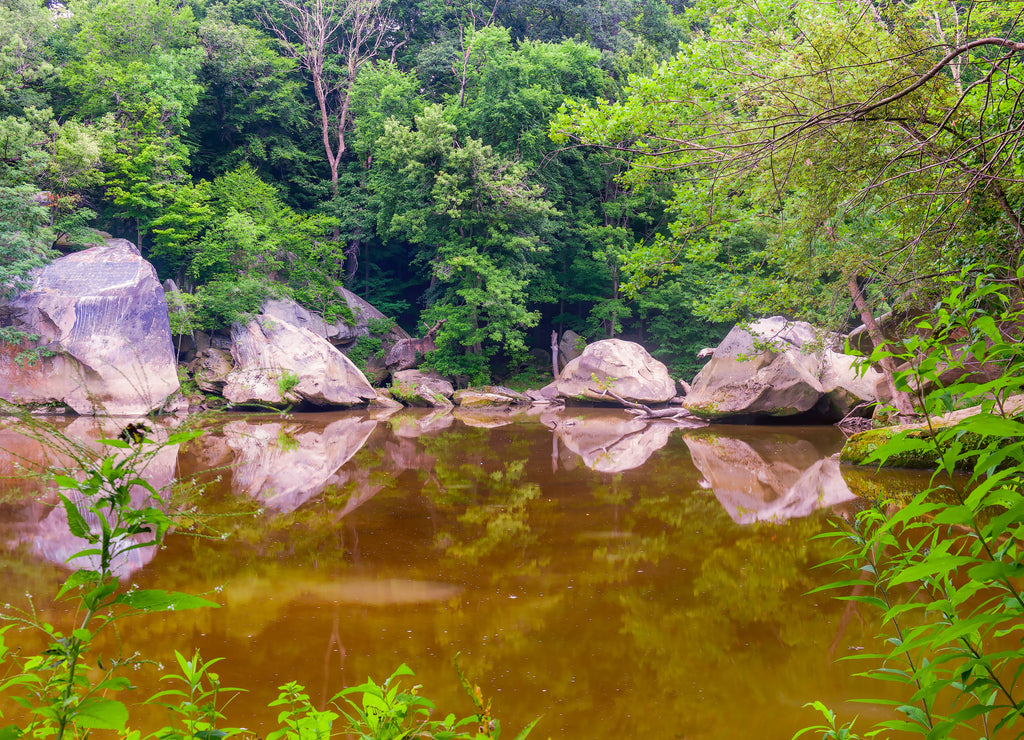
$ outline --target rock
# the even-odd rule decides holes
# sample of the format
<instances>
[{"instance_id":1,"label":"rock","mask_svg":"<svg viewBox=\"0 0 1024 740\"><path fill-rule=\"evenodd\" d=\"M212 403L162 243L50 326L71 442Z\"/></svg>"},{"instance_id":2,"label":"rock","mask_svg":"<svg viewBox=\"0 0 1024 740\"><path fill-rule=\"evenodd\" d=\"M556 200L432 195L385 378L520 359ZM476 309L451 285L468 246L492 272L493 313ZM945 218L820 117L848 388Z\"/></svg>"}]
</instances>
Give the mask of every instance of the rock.
<instances>
[{"instance_id":1,"label":"rock","mask_svg":"<svg viewBox=\"0 0 1024 740\"><path fill-rule=\"evenodd\" d=\"M230 352L213 348L209 348L200 352L195 359L187 367L188 371L193 377L199 388L210 393L222 394L228 375L233 368L232 358Z\"/></svg>"},{"instance_id":2,"label":"rock","mask_svg":"<svg viewBox=\"0 0 1024 740\"><path fill-rule=\"evenodd\" d=\"M110 239L106 244L61 257L37 272L31 288L0 306L0 322L39 336L38 347L56 354L39 358L34 364L18 363L15 358L27 348L0 344L0 398L19 404L65 403L79 414L144 415L158 409L179 387L164 291L152 266L142 258L134 244L122 239Z\"/></svg>"},{"instance_id":3,"label":"rock","mask_svg":"<svg viewBox=\"0 0 1024 740\"><path fill-rule=\"evenodd\" d=\"M780 316L756 321L747 328L735 326L715 351L712 358L696 376L683 405L696 415L709 419L772 417L793 416L810 412L830 421L839 421L859 403L876 401L875 385L881 374L869 368L865 374L858 375L859 358L838 353L823 345L829 337L820 337L815 329L805 322L790 322Z\"/></svg>"},{"instance_id":4,"label":"rock","mask_svg":"<svg viewBox=\"0 0 1024 740\"><path fill-rule=\"evenodd\" d=\"M454 394L454 388L448 380L433 372L427 373L416 370L404 370L394 374L391 392L392 396L410 406L430 406L438 408L449 408L453 406L451 399Z\"/></svg>"},{"instance_id":5,"label":"rock","mask_svg":"<svg viewBox=\"0 0 1024 740\"><path fill-rule=\"evenodd\" d=\"M568 363L555 383L558 395L568 400L583 400L615 403L616 399L605 392L609 390L628 401L643 403L664 403L676 396L676 387L664 364L656 360L639 344L616 339L608 339L589 344L580 356Z\"/></svg>"},{"instance_id":6,"label":"rock","mask_svg":"<svg viewBox=\"0 0 1024 740\"><path fill-rule=\"evenodd\" d=\"M528 405L532 402L529 397L506 388L498 386L486 386L481 389L470 389L460 390L454 393L453 399L456 405L465 408L489 408L506 409L518 405Z\"/></svg>"},{"instance_id":7,"label":"rock","mask_svg":"<svg viewBox=\"0 0 1024 740\"><path fill-rule=\"evenodd\" d=\"M402 403L394 399L388 389L380 389L376 389L376 397L369 402L370 408L385 409L393 409L397 410L405 407Z\"/></svg>"},{"instance_id":8,"label":"rock","mask_svg":"<svg viewBox=\"0 0 1024 740\"><path fill-rule=\"evenodd\" d=\"M297 327L306 329L335 345L350 344L360 337L372 335L370 323L385 321L387 317L370 304L344 288L339 286L335 289L345 301L353 316L329 324L318 314L289 299L271 299L265 302L261 313ZM410 337L405 331L395 325L388 332L388 337L395 341Z\"/></svg>"},{"instance_id":9,"label":"rock","mask_svg":"<svg viewBox=\"0 0 1024 740\"><path fill-rule=\"evenodd\" d=\"M525 391L525 395L534 403L548 404L553 402L557 397L557 380L547 385L540 389L532 389Z\"/></svg>"},{"instance_id":10,"label":"rock","mask_svg":"<svg viewBox=\"0 0 1024 740\"><path fill-rule=\"evenodd\" d=\"M376 397L376 392L355 365L336 348L319 336L281 320L262 315L243 326L236 323L232 328L232 356L235 368L227 375L223 391L224 397L233 404L263 403L276 406L304 402L317 406L347 406L362 405Z\"/></svg>"},{"instance_id":11,"label":"rock","mask_svg":"<svg viewBox=\"0 0 1024 740\"><path fill-rule=\"evenodd\" d=\"M840 454L841 462L857 465L878 465L877 461L872 462L868 459L877 449L903 433L912 443L909 448L890 454L884 462L884 466L927 470L936 468L940 459L933 443L934 432L941 432L982 411L980 405L968 408L953 411L933 418L929 424L924 422L899 424L877 429L871 429L853 434L845 442ZM1024 416L1024 394L1014 394L1003 400L1003 408L1006 415L1010 418ZM963 435L959 441L965 451L981 449L991 440L972 433ZM974 457L967 456L957 462L969 471L974 462ZM924 447L920 446L921 441L925 442Z\"/></svg>"},{"instance_id":12,"label":"rock","mask_svg":"<svg viewBox=\"0 0 1024 740\"><path fill-rule=\"evenodd\" d=\"M573 360L581 356L582 352L581 345L584 344L582 337L572 330L566 330L562 335L558 344L558 350L559 370L560 372Z\"/></svg>"},{"instance_id":13,"label":"rock","mask_svg":"<svg viewBox=\"0 0 1024 740\"><path fill-rule=\"evenodd\" d=\"M384 363L387 369L393 374L408 370L413 369L426 353L437 349L433 337L409 338L402 339L393 344L385 354Z\"/></svg>"}]
</instances>

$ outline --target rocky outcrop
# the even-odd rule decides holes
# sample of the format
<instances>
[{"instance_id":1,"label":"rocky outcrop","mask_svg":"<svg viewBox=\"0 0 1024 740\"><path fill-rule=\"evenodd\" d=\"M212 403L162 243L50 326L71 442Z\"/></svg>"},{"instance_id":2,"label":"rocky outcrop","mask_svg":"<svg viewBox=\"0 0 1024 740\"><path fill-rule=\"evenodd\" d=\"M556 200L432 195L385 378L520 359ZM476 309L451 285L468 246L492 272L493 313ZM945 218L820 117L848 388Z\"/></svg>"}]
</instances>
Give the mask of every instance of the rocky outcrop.
<instances>
[{"instance_id":1,"label":"rocky outcrop","mask_svg":"<svg viewBox=\"0 0 1024 740\"><path fill-rule=\"evenodd\" d=\"M337 287L336 291L345 301L352 315L329 324L318 314L289 299L272 299L265 302L262 310L263 314L297 327L305 329L335 345L348 345L360 337L373 334L371 324L385 321L387 317L363 299L342 287ZM396 341L410 337L407 332L396 326L388 330L387 338Z\"/></svg>"},{"instance_id":2,"label":"rocky outcrop","mask_svg":"<svg viewBox=\"0 0 1024 740\"><path fill-rule=\"evenodd\" d=\"M152 266L142 258L136 246L126 240L112 239L105 244L59 258L37 273L31 288L0 306L4 324L40 337L32 346L43 351L33 362L17 361L28 346L0 345L0 398L19 404L65 404L79 414L143 415L160 408L179 387L164 291Z\"/></svg>"},{"instance_id":3,"label":"rocky outcrop","mask_svg":"<svg viewBox=\"0 0 1024 740\"><path fill-rule=\"evenodd\" d=\"M697 375L683 403L694 414L712 420L732 418L783 417L809 413L830 421L839 421L858 404L877 400L875 388L881 374L871 368L861 374L859 358L839 353L824 345L828 341L806 322L790 322L780 316L754 322L749 327L735 326L714 352L711 359Z\"/></svg>"},{"instance_id":4,"label":"rocky outcrop","mask_svg":"<svg viewBox=\"0 0 1024 740\"><path fill-rule=\"evenodd\" d=\"M507 409L513 406L529 406L532 401L528 396L500 386L486 386L482 388L466 389L455 392L453 398L456 405L463 408L478 408Z\"/></svg>"},{"instance_id":5,"label":"rocky outcrop","mask_svg":"<svg viewBox=\"0 0 1024 740\"><path fill-rule=\"evenodd\" d=\"M319 406L356 406L376 398L376 392L356 366L335 347L319 336L281 320L262 315L245 325L236 324L232 328L232 356L234 368L226 377L222 393L225 399L234 404L266 404L275 406L303 403Z\"/></svg>"},{"instance_id":6,"label":"rocky outcrop","mask_svg":"<svg viewBox=\"0 0 1024 740\"><path fill-rule=\"evenodd\" d=\"M641 403L666 403L676 395L676 384L669 375L666 366L652 357L643 347L636 343L615 339L608 339L589 344L580 356L566 365L555 384L558 395L568 402L575 400L615 403L617 396L627 401Z\"/></svg>"},{"instance_id":7,"label":"rocky outcrop","mask_svg":"<svg viewBox=\"0 0 1024 740\"><path fill-rule=\"evenodd\" d=\"M451 400L454 394L454 388L449 381L436 373L416 370L404 370L394 374L391 392L392 396L407 405L414 406L445 408L450 408L454 405Z\"/></svg>"}]
</instances>

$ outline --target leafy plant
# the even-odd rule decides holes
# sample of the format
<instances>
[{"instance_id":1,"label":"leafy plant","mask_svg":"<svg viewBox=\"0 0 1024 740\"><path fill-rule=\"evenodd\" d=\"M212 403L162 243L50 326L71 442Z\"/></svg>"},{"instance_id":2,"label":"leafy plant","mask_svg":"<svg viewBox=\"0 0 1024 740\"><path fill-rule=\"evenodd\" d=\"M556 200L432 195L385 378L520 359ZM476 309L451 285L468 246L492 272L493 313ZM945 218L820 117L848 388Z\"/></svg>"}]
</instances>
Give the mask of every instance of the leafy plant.
<instances>
[{"instance_id":1,"label":"leafy plant","mask_svg":"<svg viewBox=\"0 0 1024 740\"><path fill-rule=\"evenodd\" d=\"M905 504L877 500L848 526L827 534L844 550L830 562L856 578L834 582L817 590L841 590L870 584L870 592L839 596L876 610L887 651L857 657L873 663L862 675L906 685L905 700L873 702L892 705L900 717L880 722L866 737L889 731L913 732L929 738L965 737L1024 738L1024 700L1017 682L1024 671L1024 595L1021 588L1024 566L1020 544L1024 536L1024 409L1020 394L1024 361L1020 333L1024 314L1017 291L1024 270L1008 277L1004 270L971 268L950 282L949 295L936 306L933 314L917 322L918 333L896 357L910 366L898 379L904 389L914 392L925 413L924 434L900 433L874 451L869 459L881 464L898 456L926 451L937 461L930 487ZM855 738L851 724L838 726L828 707L815 703L828 724L806 729L827 738ZM943 414L955 408L968 409L953 416Z\"/></svg>"},{"instance_id":2,"label":"leafy plant","mask_svg":"<svg viewBox=\"0 0 1024 740\"><path fill-rule=\"evenodd\" d=\"M286 399L289 394L297 387L301 380L300 375L290 370L282 369L277 378L277 387L282 399Z\"/></svg>"},{"instance_id":3,"label":"leafy plant","mask_svg":"<svg viewBox=\"0 0 1024 740\"><path fill-rule=\"evenodd\" d=\"M54 737L60 740L67 734L78 736L93 729L124 730L128 719L127 706L109 695L130 687L127 678L117 675L118 669L133 661L117 656L90 660L90 649L97 634L122 618L138 613L190 609L217 605L200 597L158 590L123 590L116 572L122 558L132 550L159 545L172 522L165 510L170 502L143 476L146 468L165 446L180 444L197 437L196 431L171 434L164 443L153 442L148 426L131 423L118 438L100 440L102 452L96 452L77 441L51 431L42 437L71 456L74 465L53 475L70 532L87 544L69 560L85 560L89 566L74 571L59 591L58 598L78 599L81 618L77 627L67 634L36 618L33 612L2 614L2 619L43 632L50 644L41 654L29 657L16 672L0 684L0 692L20 691L16 700L32 719L25 728L7 727L5 737ZM133 502L135 495L149 499L143 506Z\"/></svg>"}]
</instances>

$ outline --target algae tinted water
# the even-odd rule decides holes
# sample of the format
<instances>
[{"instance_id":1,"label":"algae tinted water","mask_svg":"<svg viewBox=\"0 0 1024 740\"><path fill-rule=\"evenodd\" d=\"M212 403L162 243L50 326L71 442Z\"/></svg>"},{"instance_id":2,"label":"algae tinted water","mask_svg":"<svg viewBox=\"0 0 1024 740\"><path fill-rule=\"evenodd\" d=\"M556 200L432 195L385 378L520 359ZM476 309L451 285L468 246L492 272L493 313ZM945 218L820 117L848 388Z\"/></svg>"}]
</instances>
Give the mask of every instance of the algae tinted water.
<instances>
[{"instance_id":1,"label":"algae tinted water","mask_svg":"<svg viewBox=\"0 0 1024 740\"><path fill-rule=\"evenodd\" d=\"M608 411L571 411L537 418L405 412L380 421L359 413L224 418L210 426L200 441L169 453L152 472L164 480L199 475L207 486L193 503L210 528L172 533L161 551L141 550L121 567L122 578L139 586L207 594L221 608L125 621L117 640L170 668L174 650L216 658L223 683L247 689L227 706L228 721L266 735L277 712L266 707L286 681L299 680L318 706L343 687L385 677L406 662L441 713L470 714L473 707L458 687L453 658L490 698L509 738L538 714L537 738L786 738L817 719L803 704L816 699L871 721L872 707L844 704L847 698L877 693L835 660L870 647L871 616L825 596L804 595L831 575L813 567L831 556L826 543L809 539L857 503L834 458L843 438L831 428L725 427L685 430ZM7 478L0 489L5 572L0 602L24 607L27 592L45 618L71 624L51 596L66 573L62 560L80 547L66 532L50 491ZM13 459L36 460L43 451L9 428L0 433L0 472L15 475ZM141 699L156 689L156 669L145 667L130 675ZM99 436L90 420L78 419L66 432L85 438ZM134 721L157 726L164 718L152 707ZM871 485L912 485L917 481L898 477ZM25 635L25 650L39 648Z\"/></svg>"}]
</instances>

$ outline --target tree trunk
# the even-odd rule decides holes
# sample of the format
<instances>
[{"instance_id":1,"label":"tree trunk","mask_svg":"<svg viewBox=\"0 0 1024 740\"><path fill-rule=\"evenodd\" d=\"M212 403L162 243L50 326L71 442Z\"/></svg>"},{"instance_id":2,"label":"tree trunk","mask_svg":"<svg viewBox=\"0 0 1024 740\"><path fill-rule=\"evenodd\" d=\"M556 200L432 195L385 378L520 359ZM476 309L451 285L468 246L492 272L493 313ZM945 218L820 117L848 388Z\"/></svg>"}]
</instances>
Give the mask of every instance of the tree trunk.
<instances>
[{"instance_id":1,"label":"tree trunk","mask_svg":"<svg viewBox=\"0 0 1024 740\"><path fill-rule=\"evenodd\" d=\"M857 275L851 275L848 279L848 287L854 304L867 330L868 334L876 348L886 348L887 342L868 305L863 292L858 283ZM879 362L884 377L892 397L892 402L901 416L914 416L915 412L912 399L909 393L896 389L894 378L896 370L895 360L891 357L884 357Z\"/></svg>"},{"instance_id":2,"label":"tree trunk","mask_svg":"<svg viewBox=\"0 0 1024 740\"><path fill-rule=\"evenodd\" d=\"M558 340L558 332L553 330L551 334L551 347L552 365L553 377L557 379L559 377L558 360L559 351Z\"/></svg>"}]
</instances>

